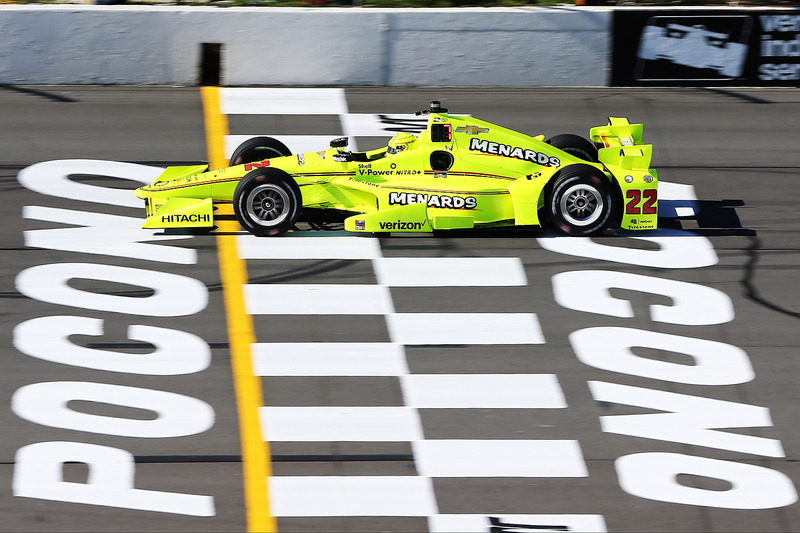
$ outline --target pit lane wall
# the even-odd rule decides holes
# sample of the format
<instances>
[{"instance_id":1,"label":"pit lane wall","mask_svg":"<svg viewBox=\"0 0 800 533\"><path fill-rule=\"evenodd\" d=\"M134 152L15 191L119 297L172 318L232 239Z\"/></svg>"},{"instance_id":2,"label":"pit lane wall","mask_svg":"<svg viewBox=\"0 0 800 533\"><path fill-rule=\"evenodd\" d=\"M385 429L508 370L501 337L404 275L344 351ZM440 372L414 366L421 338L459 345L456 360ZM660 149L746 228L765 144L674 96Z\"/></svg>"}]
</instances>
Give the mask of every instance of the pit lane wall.
<instances>
[{"instance_id":1,"label":"pit lane wall","mask_svg":"<svg viewBox=\"0 0 800 533\"><path fill-rule=\"evenodd\" d=\"M252 85L301 86L455 86L474 87L690 85L800 85L800 10L791 8L668 8L564 6L544 7L427 9L330 8L235 8L162 6L0 5L0 84Z\"/></svg>"},{"instance_id":2,"label":"pit lane wall","mask_svg":"<svg viewBox=\"0 0 800 533\"><path fill-rule=\"evenodd\" d=\"M0 5L0 84L115 84L196 85L200 82L203 43L221 44L220 83L225 85L454 86L600 86L607 85L612 11L606 8L573 7L537 8L382 9L372 8L244 8L63 5L45 6Z\"/></svg>"}]
</instances>

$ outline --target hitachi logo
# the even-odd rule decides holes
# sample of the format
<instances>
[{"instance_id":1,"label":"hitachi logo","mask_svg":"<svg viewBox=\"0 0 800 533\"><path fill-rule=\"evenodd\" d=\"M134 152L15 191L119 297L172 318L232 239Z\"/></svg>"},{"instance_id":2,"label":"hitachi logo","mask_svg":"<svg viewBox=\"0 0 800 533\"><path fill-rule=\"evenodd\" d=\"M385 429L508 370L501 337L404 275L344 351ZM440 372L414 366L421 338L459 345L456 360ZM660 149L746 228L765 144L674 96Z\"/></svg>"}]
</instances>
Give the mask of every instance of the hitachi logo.
<instances>
[{"instance_id":1,"label":"hitachi logo","mask_svg":"<svg viewBox=\"0 0 800 533\"><path fill-rule=\"evenodd\" d=\"M192 214L188 215L184 214L173 214L171 215L162 215L161 219L162 223L194 223L211 222L211 215L207 214L200 215L198 214Z\"/></svg>"}]
</instances>

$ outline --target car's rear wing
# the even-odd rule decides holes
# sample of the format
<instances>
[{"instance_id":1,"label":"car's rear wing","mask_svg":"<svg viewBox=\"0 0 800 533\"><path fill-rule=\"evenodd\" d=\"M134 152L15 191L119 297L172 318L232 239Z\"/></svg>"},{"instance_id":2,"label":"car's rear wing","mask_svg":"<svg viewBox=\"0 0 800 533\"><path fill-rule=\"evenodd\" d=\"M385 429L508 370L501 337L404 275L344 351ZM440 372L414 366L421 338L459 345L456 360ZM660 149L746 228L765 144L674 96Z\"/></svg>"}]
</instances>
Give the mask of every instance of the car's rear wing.
<instances>
[{"instance_id":1,"label":"car's rear wing","mask_svg":"<svg viewBox=\"0 0 800 533\"><path fill-rule=\"evenodd\" d=\"M602 163L626 169L636 169L645 170L649 169L652 157L652 145L642 143L643 124L630 124L627 118L609 117L609 125L597 127L590 129L590 136L593 142L604 145L598 152L598 158Z\"/></svg>"},{"instance_id":2,"label":"car's rear wing","mask_svg":"<svg viewBox=\"0 0 800 533\"><path fill-rule=\"evenodd\" d=\"M638 145L642 143L643 124L630 124L627 118L609 117L609 124L605 126L594 127L590 131L590 136L592 141L603 144L606 147Z\"/></svg>"}]
</instances>

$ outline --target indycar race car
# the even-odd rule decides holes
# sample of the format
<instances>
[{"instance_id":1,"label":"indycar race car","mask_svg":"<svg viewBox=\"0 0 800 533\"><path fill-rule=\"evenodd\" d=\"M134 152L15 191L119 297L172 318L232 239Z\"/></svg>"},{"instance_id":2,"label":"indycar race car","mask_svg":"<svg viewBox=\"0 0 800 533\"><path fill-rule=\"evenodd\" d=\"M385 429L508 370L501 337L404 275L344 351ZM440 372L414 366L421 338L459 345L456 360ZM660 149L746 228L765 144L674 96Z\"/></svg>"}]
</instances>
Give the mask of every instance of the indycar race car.
<instances>
[{"instance_id":1,"label":"indycar race car","mask_svg":"<svg viewBox=\"0 0 800 533\"><path fill-rule=\"evenodd\" d=\"M665 26L647 24L643 30L638 53L639 58L645 60L662 60L699 69L711 69L726 77L735 78L740 76L744 66L748 48L745 44L730 41L730 34L709 31L701 24L690 26L674 23L670 23Z\"/></svg>"},{"instance_id":2,"label":"indycar race car","mask_svg":"<svg viewBox=\"0 0 800 533\"><path fill-rule=\"evenodd\" d=\"M650 166L653 146L642 143L642 124L630 124L626 118L610 118L608 125L590 129L590 140L573 134L530 136L471 117L451 115L437 102L431 102L429 109L416 114L428 116L426 129L417 136L406 132L394 136L385 147L363 152L346 151L347 138L334 139L327 150L293 155L285 145L271 137L255 137L243 143L232 154L229 167L211 170L206 165L169 167L152 184L137 189L134 194L145 200L147 216L143 228L214 228L215 211L230 203L239 225L256 236L276 236L291 230L298 221L340 221L351 232L413 232L505 226L545 226L569 235L592 235L612 226L630 230L648 230L657 228L657 173Z\"/></svg>"}]
</instances>

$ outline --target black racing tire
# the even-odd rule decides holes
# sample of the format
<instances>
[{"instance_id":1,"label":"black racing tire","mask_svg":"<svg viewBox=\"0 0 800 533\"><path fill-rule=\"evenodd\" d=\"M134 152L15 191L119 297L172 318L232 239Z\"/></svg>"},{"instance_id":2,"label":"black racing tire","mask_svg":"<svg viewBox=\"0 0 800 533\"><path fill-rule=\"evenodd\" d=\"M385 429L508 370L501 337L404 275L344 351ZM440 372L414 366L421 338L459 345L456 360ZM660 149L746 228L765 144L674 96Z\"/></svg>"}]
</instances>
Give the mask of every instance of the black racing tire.
<instances>
[{"instance_id":1,"label":"black racing tire","mask_svg":"<svg viewBox=\"0 0 800 533\"><path fill-rule=\"evenodd\" d=\"M573 156L586 161L593 162L598 162L598 150L595 144L589 140L578 135L570 134L560 134L546 140L547 143Z\"/></svg>"},{"instance_id":2,"label":"black racing tire","mask_svg":"<svg viewBox=\"0 0 800 533\"><path fill-rule=\"evenodd\" d=\"M231 155L229 166L233 166L260 161L271 158L292 155L291 151L281 142L276 139L269 137L262 136L249 139L237 147Z\"/></svg>"},{"instance_id":3,"label":"black racing tire","mask_svg":"<svg viewBox=\"0 0 800 533\"><path fill-rule=\"evenodd\" d=\"M233 198L233 207L236 218L242 227L255 236L274 236L282 234L291 229L299 218L302 208L302 194L295 181L283 171L272 168L259 168L245 175L236 187Z\"/></svg>"},{"instance_id":4,"label":"black racing tire","mask_svg":"<svg viewBox=\"0 0 800 533\"><path fill-rule=\"evenodd\" d=\"M552 227L567 235L584 236L599 233L609 225L614 210L613 191L610 181L601 171L588 165L575 165L562 171L547 196L546 209L547 220Z\"/></svg>"}]
</instances>

